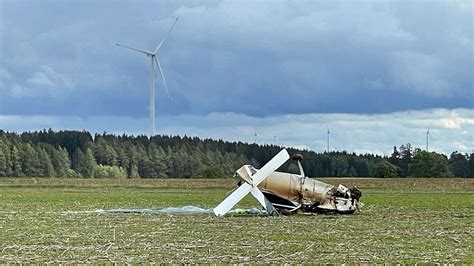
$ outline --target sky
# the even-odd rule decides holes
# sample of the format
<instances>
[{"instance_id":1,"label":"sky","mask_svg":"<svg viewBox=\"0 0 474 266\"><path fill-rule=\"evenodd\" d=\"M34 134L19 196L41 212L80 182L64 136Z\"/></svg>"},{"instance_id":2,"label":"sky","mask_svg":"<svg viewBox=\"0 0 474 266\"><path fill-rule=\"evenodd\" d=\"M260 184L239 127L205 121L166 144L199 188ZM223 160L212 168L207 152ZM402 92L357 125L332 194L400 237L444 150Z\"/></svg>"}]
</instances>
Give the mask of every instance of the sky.
<instances>
[{"instance_id":1,"label":"sky","mask_svg":"<svg viewBox=\"0 0 474 266\"><path fill-rule=\"evenodd\" d=\"M426 148L426 130L430 129L429 149L449 155L453 151L472 153L474 149L474 3L470 1L185 1L133 1L111 0L60 1L0 0L0 130L20 132L52 128L56 130L69 129L122 134L148 134L149 62L145 55L113 45L118 43L153 51L178 16L179 21L158 53L172 100L168 102L160 76L156 74L156 133L298 147L323 153L327 148L327 132L329 128L330 149L361 153L391 154L394 145L409 143L416 147Z\"/></svg>"}]
</instances>

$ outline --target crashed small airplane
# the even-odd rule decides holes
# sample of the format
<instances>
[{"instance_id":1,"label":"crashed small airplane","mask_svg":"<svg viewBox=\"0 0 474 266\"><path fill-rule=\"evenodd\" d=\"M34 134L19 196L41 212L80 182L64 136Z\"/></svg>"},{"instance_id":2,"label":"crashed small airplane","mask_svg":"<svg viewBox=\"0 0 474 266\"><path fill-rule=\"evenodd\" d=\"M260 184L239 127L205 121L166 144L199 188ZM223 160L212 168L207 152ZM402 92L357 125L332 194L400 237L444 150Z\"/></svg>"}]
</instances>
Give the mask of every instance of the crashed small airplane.
<instances>
[{"instance_id":1,"label":"crashed small airplane","mask_svg":"<svg viewBox=\"0 0 474 266\"><path fill-rule=\"evenodd\" d=\"M300 161L304 158L298 154L292 157L298 163L300 174L294 174L279 172L275 172L278 168L286 162L290 157L285 148L259 170L250 165L245 165L236 171L235 176L240 178L237 189L235 190L216 207L212 210L216 216L223 216L229 211L250 192L270 215L290 214L300 210L304 213L330 213L351 214L364 205L359 200L362 195L361 191L355 187L349 189L341 185L337 187L306 177Z\"/></svg>"}]
</instances>

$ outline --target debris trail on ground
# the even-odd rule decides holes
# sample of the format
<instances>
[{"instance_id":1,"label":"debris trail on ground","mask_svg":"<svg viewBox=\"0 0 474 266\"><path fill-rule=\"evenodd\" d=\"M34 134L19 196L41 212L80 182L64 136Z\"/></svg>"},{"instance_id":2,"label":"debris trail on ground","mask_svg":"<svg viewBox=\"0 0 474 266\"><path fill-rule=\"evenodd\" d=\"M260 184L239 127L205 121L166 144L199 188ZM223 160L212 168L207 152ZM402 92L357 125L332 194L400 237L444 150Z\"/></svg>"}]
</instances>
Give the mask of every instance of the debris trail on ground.
<instances>
[{"instance_id":1,"label":"debris trail on ground","mask_svg":"<svg viewBox=\"0 0 474 266\"><path fill-rule=\"evenodd\" d=\"M208 214L213 215L213 209L206 209L195 206L187 205L189 206L177 207L169 207L161 209L135 209L123 208L111 209L107 210L99 209L94 210L94 213L99 214L182 214L186 215L203 214ZM238 214L246 214L263 215L267 215L266 211L255 208L241 209L243 208L238 208L230 211L229 213Z\"/></svg>"}]
</instances>

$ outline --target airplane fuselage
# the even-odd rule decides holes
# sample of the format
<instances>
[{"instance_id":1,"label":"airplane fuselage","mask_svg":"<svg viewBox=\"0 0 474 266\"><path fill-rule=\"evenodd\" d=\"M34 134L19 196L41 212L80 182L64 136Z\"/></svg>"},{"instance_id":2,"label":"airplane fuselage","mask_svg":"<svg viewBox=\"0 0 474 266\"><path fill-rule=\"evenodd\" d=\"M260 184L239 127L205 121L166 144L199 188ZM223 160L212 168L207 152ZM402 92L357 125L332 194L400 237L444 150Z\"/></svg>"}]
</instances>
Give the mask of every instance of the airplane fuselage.
<instances>
[{"instance_id":1,"label":"airplane fuselage","mask_svg":"<svg viewBox=\"0 0 474 266\"><path fill-rule=\"evenodd\" d=\"M360 191L356 188L348 189L341 185L337 187L317 180L300 175L280 172L272 172L258 187L277 210L284 210L292 212L300 209L304 212L321 212L352 213L357 209L361 195ZM258 170L249 165L245 165L235 172L244 182L251 183L252 174Z\"/></svg>"}]
</instances>

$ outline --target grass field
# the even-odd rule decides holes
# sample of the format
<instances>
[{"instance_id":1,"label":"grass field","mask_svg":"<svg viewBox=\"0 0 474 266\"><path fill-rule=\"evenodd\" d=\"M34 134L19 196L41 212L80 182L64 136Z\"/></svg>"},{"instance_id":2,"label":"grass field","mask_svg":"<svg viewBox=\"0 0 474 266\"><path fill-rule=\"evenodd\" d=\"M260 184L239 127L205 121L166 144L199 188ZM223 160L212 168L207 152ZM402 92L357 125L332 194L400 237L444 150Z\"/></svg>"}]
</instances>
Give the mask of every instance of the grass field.
<instances>
[{"instance_id":1,"label":"grass field","mask_svg":"<svg viewBox=\"0 0 474 266\"><path fill-rule=\"evenodd\" d=\"M352 215L302 215L271 217L261 217L249 215L237 215L218 218L208 215L126 214L94 214L94 209L131 208L159 209L164 207L193 205L205 208L216 207L233 185L233 180L145 180L0 179L0 263L91 263L110 262L129 263L152 262L200 263L245 262L269 263L336 262L342 263L421 262L455 262L474 263L474 179L322 179L331 184L357 185L363 192L362 202L366 204L362 212ZM247 198L238 206L242 207L259 206L252 198Z\"/></svg>"}]
</instances>

